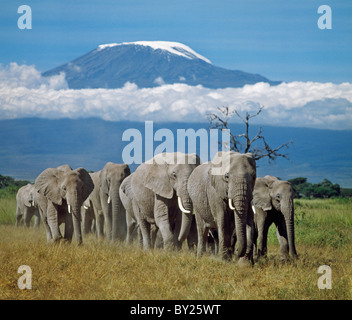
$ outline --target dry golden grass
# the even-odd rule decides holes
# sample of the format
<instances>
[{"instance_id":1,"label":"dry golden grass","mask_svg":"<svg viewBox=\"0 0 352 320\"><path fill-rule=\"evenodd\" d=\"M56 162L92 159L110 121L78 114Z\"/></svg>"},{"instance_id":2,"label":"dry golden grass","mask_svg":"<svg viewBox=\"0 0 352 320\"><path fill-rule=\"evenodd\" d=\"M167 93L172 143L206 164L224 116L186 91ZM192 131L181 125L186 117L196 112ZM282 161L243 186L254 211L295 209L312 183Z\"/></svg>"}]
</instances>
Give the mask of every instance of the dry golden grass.
<instances>
[{"instance_id":1,"label":"dry golden grass","mask_svg":"<svg viewBox=\"0 0 352 320\"><path fill-rule=\"evenodd\" d=\"M111 245L103 241L97 241L94 236L87 237L82 247L73 244L46 245L44 229L36 230L3 225L0 228L0 299L195 299L352 299L352 283L351 246L342 250L330 248L315 248L311 246L299 246L300 260L293 262L283 263L278 260L278 246L270 245L268 258L257 263L253 267L239 268L235 262L224 262L213 256L206 256L198 260L194 254L185 249L179 252L167 252L160 250L145 252L136 247L127 247L123 244ZM318 266L328 264L332 270L332 290L319 290L317 284L320 274L317 273ZM20 290L17 285L17 280L21 275L16 272L21 265L29 265L32 270L32 290Z\"/></svg>"},{"instance_id":2,"label":"dry golden grass","mask_svg":"<svg viewBox=\"0 0 352 320\"><path fill-rule=\"evenodd\" d=\"M103 241L99 241L92 235L85 238L82 246L71 244L47 245L43 226L38 230L14 227L15 199L0 199L0 299L140 299L184 299L201 300L270 299L352 299L352 200L344 199L311 201L307 200L296 201L296 242L299 260L283 263L279 261L279 251L274 228L270 229L268 243L268 257L256 262L253 267L239 268L235 261L225 263L214 256L205 256L199 259L195 257L194 253L184 249L178 252L167 252L159 250L145 252L134 246L128 247L121 243L113 245ZM330 265L332 272L332 290L320 290L316 284L320 276L317 272L320 265ZM17 271L20 265L29 265L32 270L32 290L20 290L17 285L17 281L21 275Z\"/></svg>"}]
</instances>

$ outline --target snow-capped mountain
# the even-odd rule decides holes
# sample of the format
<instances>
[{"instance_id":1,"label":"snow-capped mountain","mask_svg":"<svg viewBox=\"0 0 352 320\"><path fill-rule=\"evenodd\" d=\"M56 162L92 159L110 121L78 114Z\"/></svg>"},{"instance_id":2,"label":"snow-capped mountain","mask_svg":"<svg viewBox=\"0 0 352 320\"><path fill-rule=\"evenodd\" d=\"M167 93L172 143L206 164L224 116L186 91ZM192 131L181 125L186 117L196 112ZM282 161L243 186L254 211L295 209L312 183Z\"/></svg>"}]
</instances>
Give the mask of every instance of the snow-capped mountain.
<instances>
[{"instance_id":1,"label":"snow-capped mountain","mask_svg":"<svg viewBox=\"0 0 352 320\"><path fill-rule=\"evenodd\" d=\"M209 60L182 43L163 41L139 41L130 42L103 44L86 54L68 63L43 73L44 77L65 72L69 87L74 89L89 88L121 88L127 82L135 83L141 88L149 88L164 84L183 83L190 85L202 85L209 88L242 87L246 84L253 84L259 82L265 82L275 85L280 83L269 80L261 75L248 73L236 70L230 70L215 66Z\"/></svg>"}]
</instances>

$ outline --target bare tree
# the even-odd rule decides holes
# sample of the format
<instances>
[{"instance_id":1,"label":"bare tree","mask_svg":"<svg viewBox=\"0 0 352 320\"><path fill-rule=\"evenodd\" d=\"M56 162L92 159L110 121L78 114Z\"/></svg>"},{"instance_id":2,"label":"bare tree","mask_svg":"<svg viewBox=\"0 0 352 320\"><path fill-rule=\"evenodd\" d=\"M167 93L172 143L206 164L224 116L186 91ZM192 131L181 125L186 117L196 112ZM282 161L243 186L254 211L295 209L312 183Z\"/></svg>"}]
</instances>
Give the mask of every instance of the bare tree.
<instances>
[{"instance_id":1,"label":"bare tree","mask_svg":"<svg viewBox=\"0 0 352 320\"><path fill-rule=\"evenodd\" d=\"M227 106L218 107L218 112L208 114L208 119L210 123L210 129L230 129L230 125L229 122L235 114L245 125L245 132L241 134L236 135L230 132L230 150L246 153L247 152L251 152L257 160L267 157L269 162L276 159L278 157L289 159L287 153L281 153L281 150L285 148L288 149L292 141L283 144L273 149L267 142L262 133L262 127L259 128L255 136L251 139L249 133L250 121L251 119L260 115L264 107L260 105L258 111L253 114L246 112L245 117L241 116L237 110L231 109Z\"/></svg>"}]
</instances>

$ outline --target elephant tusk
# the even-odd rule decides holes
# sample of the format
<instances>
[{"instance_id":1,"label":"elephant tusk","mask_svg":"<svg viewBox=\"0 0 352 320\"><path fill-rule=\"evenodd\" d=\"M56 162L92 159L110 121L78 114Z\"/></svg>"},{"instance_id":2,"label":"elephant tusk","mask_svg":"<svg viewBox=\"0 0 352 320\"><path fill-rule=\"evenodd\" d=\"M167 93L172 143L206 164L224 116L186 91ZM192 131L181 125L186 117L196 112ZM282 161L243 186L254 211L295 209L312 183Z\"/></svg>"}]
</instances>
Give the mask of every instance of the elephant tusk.
<instances>
[{"instance_id":1,"label":"elephant tusk","mask_svg":"<svg viewBox=\"0 0 352 320\"><path fill-rule=\"evenodd\" d=\"M229 197L228 202L230 209L234 211L235 209L234 205L233 207L232 198L231 200Z\"/></svg>"},{"instance_id":2,"label":"elephant tusk","mask_svg":"<svg viewBox=\"0 0 352 320\"><path fill-rule=\"evenodd\" d=\"M187 213L188 214L192 212L190 210L186 210L183 206L182 202L180 197L178 197L178 205L180 209L183 213Z\"/></svg>"},{"instance_id":3,"label":"elephant tusk","mask_svg":"<svg viewBox=\"0 0 352 320\"><path fill-rule=\"evenodd\" d=\"M72 206L68 205L68 211L71 215L71 207Z\"/></svg>"},{"instance_id":4,"label":"elephant tusk","mask_svg":"<svg viewBox=\"0 0 352 320\"><path fill-rule=\"evenodd\" d=\"M110 204L111 200L110 196L108 196L107 203Z\"/></svg>"},{"instance_id":5,"label":"elephant tusk","mask_svg":"<svg viewBox=\"0 0 352 320\"><path fill-rule=\"evenodd\" d=\"M88 210L88 207L84 205L85 206L83 206L85 210Z\"/></svg>"},{"instance_id":6,"label":"elephant tusk","mask_svg":"<svg viewBox=\"0 0 352 320\"><path fill-rule=\"evenodd\" d=\"M255 215L256 213L255 207L253 201L251 201L252 210Z\"/></svg>"}]
</instances>

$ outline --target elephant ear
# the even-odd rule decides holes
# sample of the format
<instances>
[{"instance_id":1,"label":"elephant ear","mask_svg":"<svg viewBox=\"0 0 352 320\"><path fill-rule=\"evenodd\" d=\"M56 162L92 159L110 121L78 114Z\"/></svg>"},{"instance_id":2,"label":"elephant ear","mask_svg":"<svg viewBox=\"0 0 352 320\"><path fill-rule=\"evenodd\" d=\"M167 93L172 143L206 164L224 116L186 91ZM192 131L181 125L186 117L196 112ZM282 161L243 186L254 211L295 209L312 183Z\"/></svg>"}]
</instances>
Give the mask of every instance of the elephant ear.
<instances>
[{"instance_id":1,"label":"elephant ear","mask_svg":"<svg viewBox=\"0 0 352 320\"><path fill-rule=\"evenodd\" d=\"M62 180L65 173L65 171L59 170L56 168L48 168L39 175L35 181L35 187L38 193L44 196L49 200L54 203L58 205L62 205L62 198L59 186L60 181Z\"/></svg>"},{"instance_id":2,"label":"elephant ear","mask_svg":"<svg viewBox=\"0 0 352 320\"><path fill-rule=\"evenodd\" d=\"M168 173L168 166L166 163L162 164L153 163L144 164L147 172L144 182L145 187L146 187L162 197L169 199L173 198L174 191L172 186L170 183Z\"/></svg>"},{"instance_id":3,"label":"elephant ear","mask_svg":"<svg viewBox=\"0 0 352 320\"><path fill-rule=\"evenodd\" d=\"M83 200L86 200L89 196L91 192L92 192L94 188L94 184L92 179L88 172L83 168L79 168L73 171L76 172L77 172L82 182L84 183L82 191L82 196Z\"/></svg>"},{"instance_id":4,"label":"elephant ear","mask_svg":"<svg viewBox=\"0 0 352 320\"><path fill-rule=\"evenodd\" d=\"M229 151L224 152L222 151L218 151L213 158L211 162L211 175L217 176L216 175L222 176L226 174L225 173L229 171L230 167L230 163L231 155L235 152Z\"/></svg>"},{"instance_id":5,"label":"elephant ear","mask_svg":"<svg viewBox=\"0 0 352 320\"><path fill-rule=\"evenodd\" d=\"M223 199L227 198L226 184L223 178L223 175L215 174L213 174L214 167L213 169L211 166L208 172L208 178L212 187L215 189L219 196Z\"/></svg>"},{"instance_id":6,"label":"elephant ear","mask_svg":"<svg viewBox=\"0 0 352 320\"><path fill-rule=\"evenodd\" d=\"M253 192L253 199L254 205L260 208L265 211L268 211L272 209L272 205L269 187L266 178L257 178L255 184L255 186Z\"/></svg>"}]
</instances>

